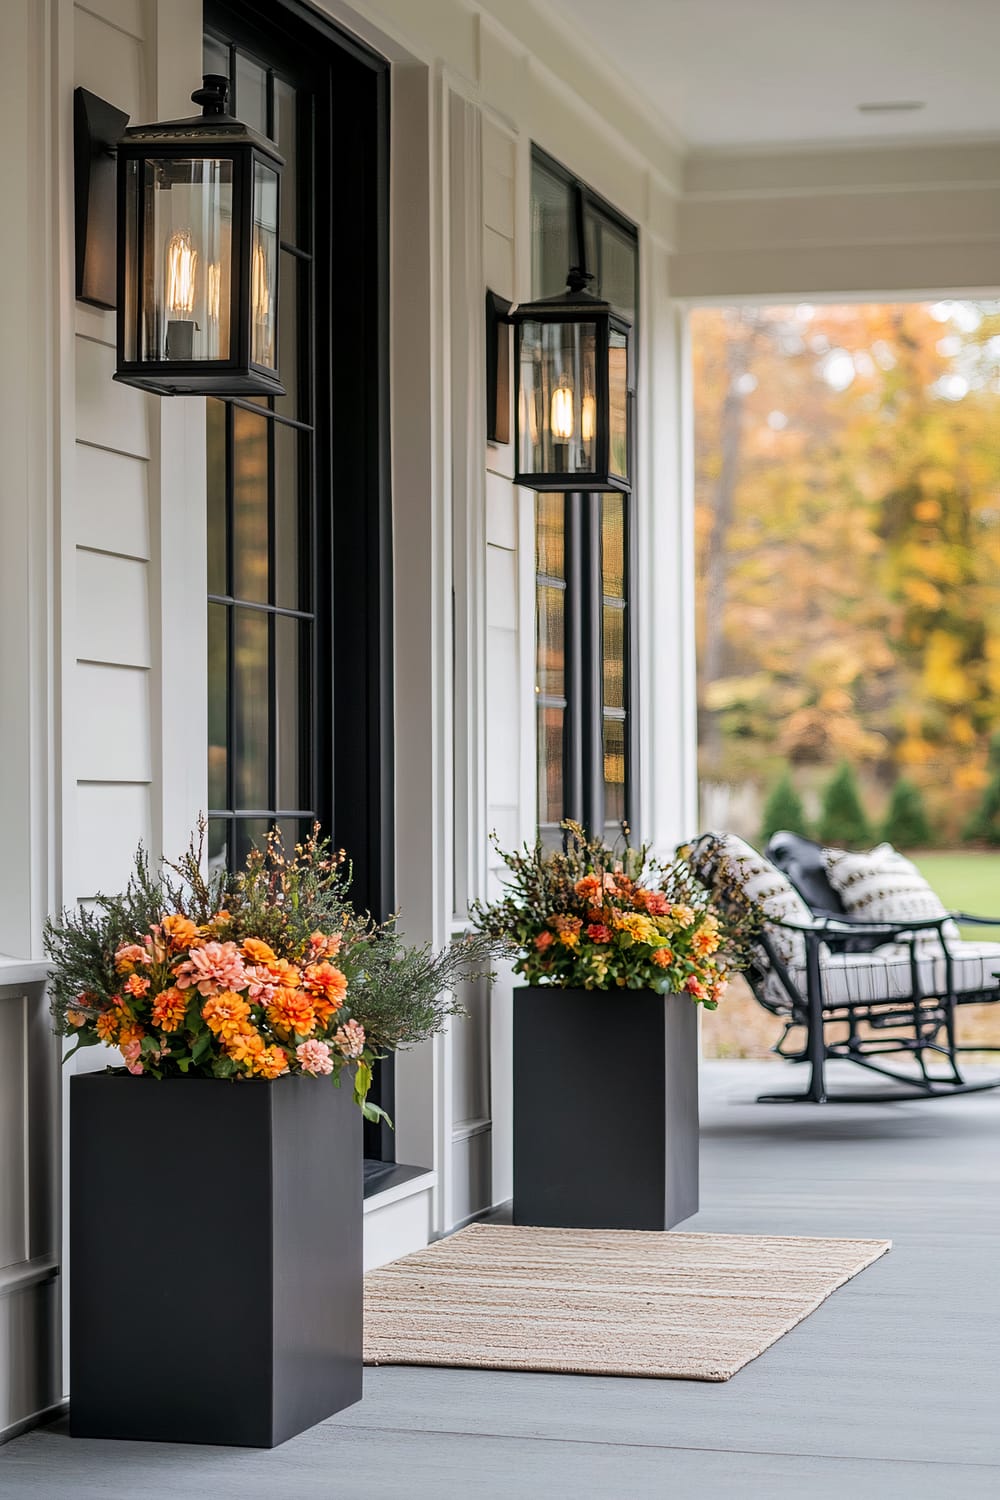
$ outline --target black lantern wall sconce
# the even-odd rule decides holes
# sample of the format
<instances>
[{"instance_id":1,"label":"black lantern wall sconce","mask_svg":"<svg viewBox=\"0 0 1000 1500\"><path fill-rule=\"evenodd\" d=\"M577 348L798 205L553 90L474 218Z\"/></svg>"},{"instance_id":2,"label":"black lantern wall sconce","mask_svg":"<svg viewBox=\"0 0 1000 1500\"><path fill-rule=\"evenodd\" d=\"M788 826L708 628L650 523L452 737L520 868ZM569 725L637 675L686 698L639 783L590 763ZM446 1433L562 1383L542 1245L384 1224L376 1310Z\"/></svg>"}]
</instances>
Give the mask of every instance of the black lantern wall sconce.
<instances>
[{"instance_id":1,"label":"black lantern wall sconce","mask_svg":"<svg viewBox=\"0 0 1000 1500\"><path fill-rule=\"evenodd\" d=\"M80 89L76 94L77 296L117 312L117 380L161 395L284 395L277 367L277 332L280 180L283 160L272 143L227 113L229 81L221 75L207 75L192 97L203 113L190 119L122 128L128 117ZM108 216L108 162L116 158L115 213ZM113 297L108 267L115 266Z\"/></svg>"},{"instance_id":2,"label":"black lantern wall sconce","mask_svg":"<svg viewBox=\"0 0 1000 1500\"><path fill-rule=\"evenodd\" d=\"M591 277L583 267L570 269L565 294L521 304L512 310L492 293L487 293L487 430L490 440L503 441L510 389L505 379L506 323L514 326L515 482L538 491L605 491L630 489L630 323L586 289Z\"/></svg>"}]
</instances>

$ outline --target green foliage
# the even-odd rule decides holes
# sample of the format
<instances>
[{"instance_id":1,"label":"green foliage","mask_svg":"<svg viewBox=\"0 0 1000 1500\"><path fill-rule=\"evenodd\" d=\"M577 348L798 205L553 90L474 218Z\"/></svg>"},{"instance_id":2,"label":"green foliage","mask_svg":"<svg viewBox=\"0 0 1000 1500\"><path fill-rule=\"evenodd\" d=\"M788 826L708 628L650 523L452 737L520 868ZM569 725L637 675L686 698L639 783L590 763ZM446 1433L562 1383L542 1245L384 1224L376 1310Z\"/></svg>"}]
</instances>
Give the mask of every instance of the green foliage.
<instances>
[{"instance_id":1,"label":"green foliage","mask_svg":"<svg viewBox=\"0 0 1000 1500\"><path fill-rule=\"evenodd\" d=\"M921 790L909 778L899 777L893 788L886 816L881 832L882 838L902 850L927 847L933 840Z\"/></svg>"},{"instance_id":2,"label":"green foliage","mask_svg":"<svg viewBox=\"0 0 1000 1500\"><path fill-rule=\"evenodd\" d=\"M859 848L871 842L871 829L861 801L856 775L851 765L846 761L841 763L824 790L818 832L819 840L825 844L849 848Z\"/></svg>"},{"instance_id":3,"label":"green foliage","mask_svg":"<svg viewBox=\"0 0 1000 1500\"><path fill-rule=\"evenodd\" d=\"M963 829L963 835L967 840L984 842L993 846L1000 846L1000 732L993 736L990 744L988 770L989 777L979 803Z\"/></svg>"},{"instance_id":4,"label":"green foliage","mask_svg":"<svg viewBox=\"0 0 1000 1500\"><path fill-rule=\"evenodd\" d=\"M802 802L792 782L790 773L786 770L770 792L763 811L760 839L763 845L776 833L783 830L809 837L809 829Z\"/></svg>"}]
</instances>

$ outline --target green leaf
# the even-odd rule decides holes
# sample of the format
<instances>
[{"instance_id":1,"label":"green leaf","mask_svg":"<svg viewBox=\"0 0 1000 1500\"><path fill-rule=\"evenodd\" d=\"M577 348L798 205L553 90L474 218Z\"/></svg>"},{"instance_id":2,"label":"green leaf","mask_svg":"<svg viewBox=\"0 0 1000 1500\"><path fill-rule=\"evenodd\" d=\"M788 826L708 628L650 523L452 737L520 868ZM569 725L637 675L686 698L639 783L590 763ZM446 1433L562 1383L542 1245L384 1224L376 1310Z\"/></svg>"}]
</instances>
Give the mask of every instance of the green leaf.
<instances>
[{"instance_id":1,"label":"green leaf","mask_svg":"<svg viewBox=\"0 0 1000 1500\"><path fill-rule=\"evenodd\" d=\"M74 1056L77 1051L84 1047L96 1045L100 1043L100 1038L95 1034L82 1031L76 1034L75 1043L69 1051L64 1054L62 1061L64 1063Z\"/></svg>"},{"instance_id":2,"label":"green leaf","mask_svg":"<svg viewBox=\"0 0 1000 1500\"><path fill-rule=\"evenodd\" d=\"M197 1040L192 1049L192 1060L196 1066L200 1065L209 1053L212 1045L212 1034L206 1031Z\"/></svg>"},{"instance_id":3,"label":"green leaf","mask_svg":"<svg viewBox=\"0 0 1000 1500\"><path fill-rule=\"evenodd\" d=\"M366 1062L359 1060L356 1066L354 1082L354 1093L356 1101L363 1105L371 1085L372 1079L372 1070Z\"/></svg>"},{"instance_id":4,"label":"green leaf","mask_svg":"<svg viewBox=\"0 0 1000 1500\"><path fill-rule=\"evenodd\" d=\"M372 1102L365 1100L361 1105L363 1117L374 1124L383 1121L393 1130L395 1126L388 1114L379 1106Z\"/></svg>"},{"instance_id":5,"label":"green leaf","mask_svg":"<svg viewBox=\"0 0 1000 1500\"><path fill-rule=\"evenodd\" d=\"M178 1069L185 1075L188 1071L192 1060L189 1056L175 1059Z\"/></svg>"}]
</instances>

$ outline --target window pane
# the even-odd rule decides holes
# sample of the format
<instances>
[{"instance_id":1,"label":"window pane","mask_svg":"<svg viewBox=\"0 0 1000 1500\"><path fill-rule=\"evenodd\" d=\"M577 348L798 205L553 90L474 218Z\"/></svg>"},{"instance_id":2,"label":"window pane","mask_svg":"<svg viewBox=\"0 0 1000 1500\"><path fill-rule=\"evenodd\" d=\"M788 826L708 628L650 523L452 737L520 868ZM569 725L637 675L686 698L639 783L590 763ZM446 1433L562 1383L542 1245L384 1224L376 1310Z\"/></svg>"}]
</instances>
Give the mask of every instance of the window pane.
<instances>
[{"instance_id":1,"label":"window pane","mask_svg":"<svg viewBox=\"0 0 1000 1500\"><path fill-rule=\"evenodd\" d=\"M280 423L273 423L273 435L275 458L274 532L275 604L285 608L306 607L307 601L302 596L299 526L300 509L299 458L302 436L299 431Z\"/></svg>"},{"instance_id":2,"label":"window pane","mask_svg":"<svg viewBox=\"0 0 1000 1500\"><path fill-rule=\"evenodd\" d=\"M568 270L576 263L576 249L573 238L570 185L537 161L533 165L531 182L532 194L531 212L532 294L536 297L549 297L565 290Z\"/></svg>"},{"instance_id":3,"label":"window pane","mask_svg":"<svg viewBox=\"0 0 1000 1500\"><path fill-rule=\"evenodd\" d=\"M210 809L219 810L229 807L227 783L228 751L228 644L227 636L228 610L225 605L209 604L208 609L208 800Z\"/></svg>"},{"instance_id":4,"label":"window pane","mask_svg":"<svg viewBox=\"0 0 1000 1500\"><path fill-rule=\"evenodd\" d=\"M625 599L624 496L612 492L601 496L602 570L602 588L604 595Z\"/></svg>"},{"instance_id":5,"label":"window pane","mask_svg":"<svg viewBox=\"0 0 1000 1500\"><path fill-rule=\"evenodd\" d=\"M234 823L235 862L238 867L243 865L249 852L253 848L264 849L271 824L268 819L236 819Z\"/></svg>"},{"instance_id":6,"label":"window pane","mask_svg":"<svg viewBox=\"0 0 1000 1500\"><path fill-rule=\"evenodd\" d=\"M540 492L536 497L536 562L537 572L551 577L561 578L565 577L564 566L565 501L563 495Z\"/></svg>"},{"instance_id":7,"label":"window pane","mask_svg":"<svg viewBox=\"0 0 1000 1500\"><path fill-rule=\"evenodd\" d=\"M264 611L235 609L235 664L234 679L235 707L235 788L236 806L242 808L265 808L269 806L269 659L268 616Z\"/></svg>"},{"instance_id":8,"label":"window pane","mask_svg":"<svg viewBox=\"0 0 1000 1500\"><path fill-rule=\"evenodd\" d=\"M229 77L230 69L230 57L228 45L206 34L203 39L203 72L207 74L214 74Z\"/></svg>"},{"instance_id":9,"label":"window pane","mask_svg":"<svg viewBox=\"0 0 1000 1500\"><path fill-rule=\"evenodd\" d=\"M276 363L276 347L278 244L277 236L278 214L278 175L272 168L256 160L254 164L253 235L251 253L252 361L273 370Z\"/></svg>"},{"instance_id":10,"label":"window pane","mask_svg":"<svg viewBox=\"0 0 1000 1500\"><path fill-rule=\"evenodd\" d=\"M594 467L596 368L596 324L553 324L527 320L520 329L519 398L520 470L524 473L574 473L588 471Z\"/></svg>"},{"instance_id":11,"label":"window pane","mask_svg":"<svg viewBox=\"0 0 1000 1500\"><path fill-rule=\"evenodd\" d=\"M273 84L274 96L274 116L276 144L285 161L282 183L280 214L280 230L281 238L292 244L298 244L297 236L296 195L294 188L296 180L296 97L295 90L281 79L276 77Z\"/></svg>"},{"instance_id":12,"label":"window pane","mask_svg":"<svg viewBox=\"0 0 1000 1500\"><path fill-rule=\"evenodd\" d=\"M542 585L538 589L537 692L548 697L562 697L565 693L564 622L565 590L557 586Z\"/></svg>"},{"instance_id":13,"label":"window pane","mask_svg":"<svg viewBox=\"0 0 1000 1500\"><path fill-rule=\"evenodd\" d=\"M603 684L604 706L618 708L625 708L625 672L624 653L625 649L624 628L625 610L619 607L606 605L603 609Z\"/></svg>"},{"instance_id":14,"label":"window pane","mask_svg":"<svg viewBox=\"0 0 1000 1500\"><path fill-rule=\"evenodd\" d=\"M307 651L309 626L294 618L275 616L277 807L289 809L307 808L310 804L310 795L303 763L305 747L309 744L309 692Z\"/></svg>"},{"instance_id":15,"label":"window pane","mask_svg":"<svg viewBox=\"0 0 1000 1500\"><path fill-rule=\"evenodd\" d=\"M235 597L266 604L269 594L268 419L239 407L233 407L233 520L234 530L233 587Z\"/></svg>"},{"instance_id":16,"label":"window pane","mask_svg":"<svg viewBox=\"0 0 1000 1500\"><path fill-rule=\"evenodd\" d=\"M564 817L563 768L563 733L564 711L560 708L544 706L539 710L538 721L538 819L540 823L558 823Z\"/></svg>"},{"instance_id":17,"label":"window pane","mask_svg":"<svg viewBox=\"0 0 1000 1500\"><path fill-rule=\"evenodd\" d=\"M211 871L227 867L231 824L228 819L209 819L208 828L208 864Z\"/></svg>"},{"instance_id":18,"label":"window pane","mask_svg":"<svg viewBox=\"0 0 1000 1500\"><path fill-rule=\"evenodd\" d=\"M243 54L237 53L235 87L235 106L232 110L236 117L263 135L267 135L266 71Z\"/></svg>"},{"instance_id":19,"label":"window pane","mask_svg":"<svg viewBox=\"0 0 1000 1500\"><path fill-rule=\"evenodd\" d=\"M224 595L228 593L226 548L227 543L226 490L226 454L225 433L227 408L222 401L209 399L206 406L207 442L207 516L208 588L209 594Z\"/></svg>"},{"instance_id":20,"label":"window pane","mask_svg":"<svg viewBox=\"0 0 1000 1500\"><path fill-rule=\"evenodd\" d=\"M275 399L275 410L293 419L308 420L310 416L305 390L301 408L299 400L298 365L298 325L299 319L298 294L300 267L296 257L283 250L280 254L278 338L280 377L287 394Z\"/></svg>"},{"instance_id":21,"label":"window pane","mask_svg":"<svg viewBox=\"0 0 1000 1500\"><path fill-rule=\"evenodd\" d=\"M605 718L603 740L604 748L605 816L605 823L621 823L625 817L625 722L621 719Z\"/></svg>"},{"instance_id":22,"label":"window pane","mask_svg":"<svg viewBox=\"0 0 1000 1500\"><path fill-rule=\"evenodd\" d=\"M599 269L597 293L631 323L635 322L637 302L637 248L634 241L622 233L615 225L602 218L597 221L598 265L587 269Z\"/></svg>"},{"instance_id":23,"label":"window pane","mask_svg":"<svg viewBox=\"0 0 1000 1500\"><path fill-rule=\"evenodd\" d=\"M610 473L627 479L629 473L628 458L628 356L626 335L612 328L609 337L609 387Z\"/></svg>"}]
</instances>

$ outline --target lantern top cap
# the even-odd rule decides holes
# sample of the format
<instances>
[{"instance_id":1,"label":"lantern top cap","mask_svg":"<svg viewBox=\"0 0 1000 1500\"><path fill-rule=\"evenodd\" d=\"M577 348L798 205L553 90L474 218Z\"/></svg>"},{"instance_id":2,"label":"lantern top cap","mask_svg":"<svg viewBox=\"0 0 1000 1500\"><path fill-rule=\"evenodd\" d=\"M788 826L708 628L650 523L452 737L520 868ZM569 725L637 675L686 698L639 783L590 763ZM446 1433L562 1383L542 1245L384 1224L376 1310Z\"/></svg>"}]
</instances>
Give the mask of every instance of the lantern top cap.
<instances>
[{"instance_id":1,"label":"lantern top cap","mask_svg":"<svg viewBox=\"0 0 1000 1500\"><path fill-rule=\"evenodd\" d=\"M575 268L568 274L566 291L551 297L536 299L518 304L509 315L510 321L517 323L539 320L558 321L562 318L584 322L587 317L607 317L626 329L632 328L629 320L613 308L609 302L596 296L587 289L587 284L594 278L588 273Z\"/></svg>"},{"instance_id":2,"label":"lantern top cap","mask_svg":"<svg viewBox=\"0 0 1000 1500\"><path fill-rule=\"evenodd\" d=\"M177 148L181 154L187 148L250 146L267 156L279 166L284 166L284 159L271 140L228 113L230 81L224 74L205 74L201 87L191 94L192 102L202 106L202 113L196 116L127 127L119 144L124 147Z\"/></svg>"}]
</instances>

